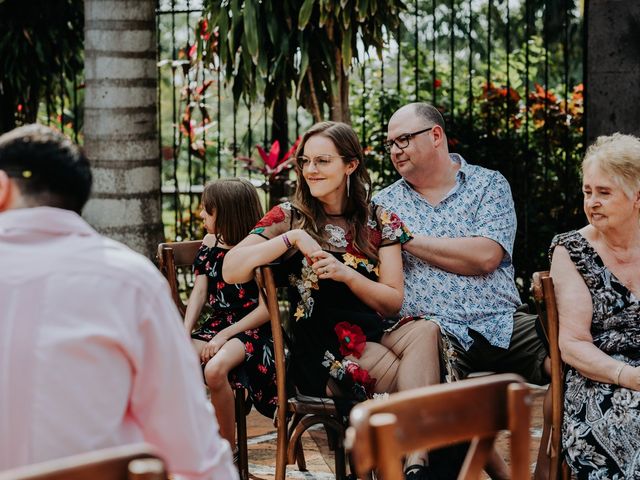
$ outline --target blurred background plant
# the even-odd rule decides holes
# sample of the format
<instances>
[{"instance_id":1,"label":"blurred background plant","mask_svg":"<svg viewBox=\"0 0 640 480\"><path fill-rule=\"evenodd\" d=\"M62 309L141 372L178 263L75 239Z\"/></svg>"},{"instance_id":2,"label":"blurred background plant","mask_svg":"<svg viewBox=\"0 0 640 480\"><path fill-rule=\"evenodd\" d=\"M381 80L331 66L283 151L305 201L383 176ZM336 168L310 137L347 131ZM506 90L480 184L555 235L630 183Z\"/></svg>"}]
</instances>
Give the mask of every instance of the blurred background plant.
<instances>
[{"instance_id":1,"label":"blurred background plant","mask_svg":"<svg viewBox=\"0 0 640 480\"><path fill-rule=\"evenodd\" d=\"M81 110L78 106L82 103L82 83L84 31L84 2L80 0L32 0L28 2L17 0L0 0L0 133L13 129L17 125L38 121L48 124L53 124L77 140L82 124Z\"/></svg>"}]
</instances>

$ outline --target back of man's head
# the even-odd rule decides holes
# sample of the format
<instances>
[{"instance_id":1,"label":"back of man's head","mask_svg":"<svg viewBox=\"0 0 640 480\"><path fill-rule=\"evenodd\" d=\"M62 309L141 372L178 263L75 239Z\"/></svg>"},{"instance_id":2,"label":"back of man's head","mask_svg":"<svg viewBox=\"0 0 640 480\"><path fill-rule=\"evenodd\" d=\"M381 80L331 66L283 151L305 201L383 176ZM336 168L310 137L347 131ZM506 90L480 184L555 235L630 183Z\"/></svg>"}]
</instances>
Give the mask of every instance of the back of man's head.
<instances>
[{"instance_id":1,"label":"back of man's head","mask_svg":"<svg viewBox=\"0 0 640 480\"><path fill-rule=\"evenodd\" d=\"M0 137L0 169L13 179L26 205L30 207L43 206L62 208L80 213L88 199L91 191L92 179L89 162L79 147L59 132L40 124L31 124L13 130Z\"/></svg>"}]
</instances>

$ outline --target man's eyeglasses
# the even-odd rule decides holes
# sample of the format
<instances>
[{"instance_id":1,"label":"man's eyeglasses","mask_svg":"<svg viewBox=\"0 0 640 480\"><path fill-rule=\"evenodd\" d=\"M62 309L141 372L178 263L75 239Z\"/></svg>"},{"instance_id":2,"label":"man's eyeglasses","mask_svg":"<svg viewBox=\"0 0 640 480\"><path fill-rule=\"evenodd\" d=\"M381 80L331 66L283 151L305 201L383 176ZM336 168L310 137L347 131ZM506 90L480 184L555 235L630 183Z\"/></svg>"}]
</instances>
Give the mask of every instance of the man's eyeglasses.
<instances>
[{"instance_id":1,"label":"man's eyeglasses","mask_svg":"<svg viewBox=\"0 0 640 480\"><path fill-rule=\"evenodd\" d=\"M328 167L332 163L334 159L339 158L344 159L344 156L327 154L323 154L317 156L313 158L303 155L298 156L296 159L297 164L301 170L302 169L307 168L313 163L318 170Z\"/></svg>"},{"instance_id":2,"label":"man's eyeglasses","mask_svg":"<svg viewBox=\"0 0 640 480\"><path fill-rule=\"evenodd\" d=\"M401 135L393 139L383 142L383 145L387 153L390 153L393 145L394 145L401 150L403 150L409 146L410 140L415 136L429 131L435 127L430 127L425 129L414 132Z\"/></svg>"}]
</instances>

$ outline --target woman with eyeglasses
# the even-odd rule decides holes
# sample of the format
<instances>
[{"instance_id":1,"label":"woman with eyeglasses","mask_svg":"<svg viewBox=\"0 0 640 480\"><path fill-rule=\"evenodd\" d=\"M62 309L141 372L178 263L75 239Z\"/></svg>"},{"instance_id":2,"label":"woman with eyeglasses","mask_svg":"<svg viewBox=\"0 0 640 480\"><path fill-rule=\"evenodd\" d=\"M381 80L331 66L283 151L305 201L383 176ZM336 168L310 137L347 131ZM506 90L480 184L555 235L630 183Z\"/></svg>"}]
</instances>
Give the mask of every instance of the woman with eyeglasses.
<instances>
[{"instance_id":1,"label":"woman with eyeglasses","mask_svg":"<svg viewBox=\"0 0 640 480\"><path fill-rule=\"evenodd\" d=\"M431 322L422 320L405 322L395 319L403 300L403 279L401 244L412 239L411 235L396 215L370 203L371 183L357 136L351 127L343 123L323 122L312 126L303 136L296 153L297 186L294 200L276 206L260 221L248 236L228 253L223 268L224 280L234 283L249 281L256 267L278 260L277 276L285 280L288 288L294 343L291 366L295 384L300 393L315 396L329 396L353 402L371 398L374 393L392 392L439 382L438 353L439 328ZM428 363L436 368L424 368Z\"/></svg>"}]
</instances>

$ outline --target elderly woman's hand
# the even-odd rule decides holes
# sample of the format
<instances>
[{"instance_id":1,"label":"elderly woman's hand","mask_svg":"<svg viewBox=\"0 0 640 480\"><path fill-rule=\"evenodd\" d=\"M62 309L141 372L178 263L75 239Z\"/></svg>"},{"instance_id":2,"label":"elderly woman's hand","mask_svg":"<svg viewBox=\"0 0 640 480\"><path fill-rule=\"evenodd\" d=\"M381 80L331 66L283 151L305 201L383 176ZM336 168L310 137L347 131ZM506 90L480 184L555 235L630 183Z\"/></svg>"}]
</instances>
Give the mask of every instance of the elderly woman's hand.
<instances>
[{"instance_id":1,"label":"elderly woman's hand","mask_svg":"<svg viewBox=\"0 0 640 480\"><path fill-rule=\"evenodd\" d=\"M355 271L336 259L333 255L324 251L320 250L313 253L311 256L313 263L312 267L320 279L333 279L333 280L345 283L352 277Z\"/></svg>"},{"instance_id":2,"label":"elderly woman's hand","mask_svg":"<svg viewBox=\"0 0 640 480\"><path fill-rule=\"evenodd\" d=\"M622 387L638 391L640 391L640 367L634 367L630 365L626 365L621 372L619 378L620 382L619 383Z\"/></svg>"}]
</instances>

